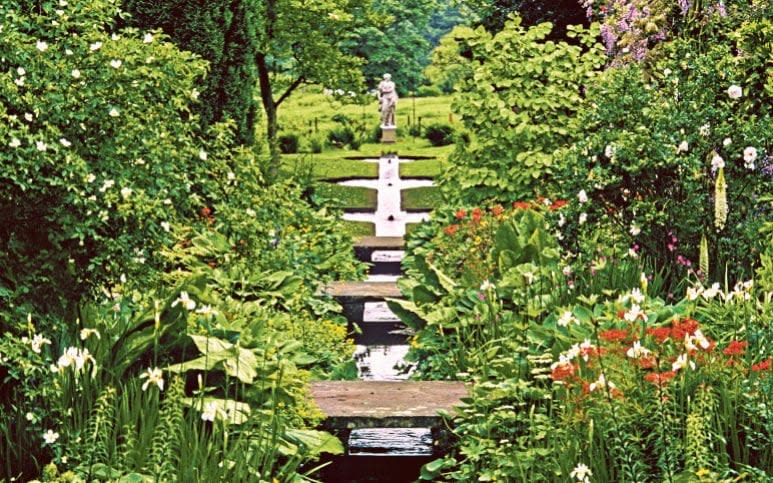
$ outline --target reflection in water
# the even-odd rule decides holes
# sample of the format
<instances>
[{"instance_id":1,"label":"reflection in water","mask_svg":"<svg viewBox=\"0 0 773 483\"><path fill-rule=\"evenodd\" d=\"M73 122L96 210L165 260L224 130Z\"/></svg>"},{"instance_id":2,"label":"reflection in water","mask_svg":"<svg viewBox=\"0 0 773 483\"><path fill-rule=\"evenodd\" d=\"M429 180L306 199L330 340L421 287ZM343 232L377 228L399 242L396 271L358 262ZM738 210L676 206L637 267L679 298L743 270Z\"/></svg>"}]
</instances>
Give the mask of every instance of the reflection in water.
<instances>
[{"instance_id":1,"label":"reflection in water","mask_svg":"<svg viewBox=\"0 0 773 483\"><path fill-rule=\"evenodd\" d=\"M355 455L414 456L432 455L433 440L430 428L364 428L351 430L348 446L350 454Z\"/></svg>"},{"instance_id":2,"label":"reflection in water","mask_svg":"<svg viewBox=\"0 0 773 483\"><path fill-rule=\"evenodd\" d=\"M363 380L404 380L409 379L412 367L407 364L404 359L409 349L409 345L357 345L356 350L353 357L357 363L359 378Z\"/></svg>"}]
</instances>

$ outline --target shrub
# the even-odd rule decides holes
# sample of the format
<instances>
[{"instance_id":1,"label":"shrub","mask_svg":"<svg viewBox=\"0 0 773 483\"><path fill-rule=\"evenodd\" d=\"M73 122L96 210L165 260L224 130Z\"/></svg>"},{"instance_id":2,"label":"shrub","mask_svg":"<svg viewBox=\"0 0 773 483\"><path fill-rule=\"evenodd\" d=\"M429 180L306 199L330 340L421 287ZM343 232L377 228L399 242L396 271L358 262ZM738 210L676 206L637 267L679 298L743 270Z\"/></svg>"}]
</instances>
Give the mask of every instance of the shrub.
<instances>
[{"instance_id":1,"label":"shrub","mask_svg":"<svg viewBox=\"0 0 773 483\"><path fill-rule=\"evenodd\" d=\"M701 51L697 41L679 40L660 47L661 59L653 66L630 64L606 71L595 86L588 88L588 100L599 107L583 113L580 119L588 134L570 150L559 176L562 185L561 196L571 202L560 224L567 249L594 257L599 246L622 255L632 250L631 255L651 257L660 267L674 267L675 282L690 273L720 281L728 274L733 278L750 276L765 242L757 233L764 222L773 219L773 211L768 203L760 202L760 197L773 191L773 172L770 134L773 130L772 92L763 86L765 41L773 40L773 29L752 29L750 23L736 30L735 38L741 39L745 54L742 62L736 55L737 41L718 40ZM700 245L705 236L708 273L699 273ZM717 185L725 185L726 196L717 197ZM741 95L736 97L734 85Z\"/></svg>"},{"instance_id":2,"label":"shrub","mask_svg":"<svg viewBox=\"0 0 773 483\"><path fill-rule=\"evenodd\" d=\"M284 154L290 154L297 153L299 144L299 138L297 134L293 133L281 134L283 135L278 136L278 143L280 151Z\"/></svg>"},{"instance_id":3,"label":"shrub","mask_svg":"<svg viewBox=\"0 0 773 483\"><path fill-rule=\"evenodd\" d=\"M322 152L324 148L325 143L324 139L317 135L311 135L307 138L308 140L308 151L314 154L318 154Z\"/></svg>"},{"instance_id":4,"label":"shrub","mask_svg":"<svg viewBox=\"0 0 773 483\"><path fill-rule=\"evenodd\" d=\"M343 126L332 130L328 133L328 140L331 145L336 147L341 148L345 146L350 145L355 141L355 134L351 127L347 126Z\"/></svg>"},{"instance_id":5,"label":"shrub","mask_svg":"<svg viewBox=\"0 0 773 483\"><path fill-rule=\"evenodd\" d=\"M443 92L440 87L433 85L423 85L418 88L416 93L418 97L429 97L442 96Z\"/></svg>"},{"instance_id":6,"label":"shrub","mask_svg":"<svg viewBox=\"0 0 773 483\"><path fill-rule=\"evenodd\" d=\"M493 200L508 201L533 198L535 189L545 190L563 157L563 150L579 137L581 125L576 115L588 105L583 95L584 86L592 83L593 72L604 63L603 47L595 42L595 29L570 28L570 35L576 38L574 45L546 40L551 30L550 24L542 24L526 29L521 25L520 18L514 17L494 36L481 30L461 29L456 37L464 39L462 46L470 60L456 85L457 92L452 106L475 141L453 153L449 168L440 179L442 188L449 199L464 205L487 203Z\"/></svg>"},{"instance_id":7,"label":"shrub","mask_svg":"<svg viewBox=\"0 0 773 483\"><path fill-rule=\"evenodd\" d=\"M434 146L443 146L451 144L454 142L454 130L452 126L445 124L435 123L437 124L432 124L426 127L424 135L427 140Z\"/></svg>"}]
</instances>

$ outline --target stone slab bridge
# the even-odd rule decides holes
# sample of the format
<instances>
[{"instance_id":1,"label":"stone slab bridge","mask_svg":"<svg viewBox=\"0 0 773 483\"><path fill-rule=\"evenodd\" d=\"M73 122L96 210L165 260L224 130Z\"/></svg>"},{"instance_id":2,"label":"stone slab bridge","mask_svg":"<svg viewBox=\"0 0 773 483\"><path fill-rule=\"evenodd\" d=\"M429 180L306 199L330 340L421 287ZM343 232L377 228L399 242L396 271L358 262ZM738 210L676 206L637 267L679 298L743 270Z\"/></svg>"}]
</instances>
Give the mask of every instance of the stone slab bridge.
<instances>
[{"instance_id":1,"label":"stone slab bridge","mask_svg":"<svg viewBox=\"0 0 773 483\"><path fill-rule=\"evenodd\" d=\"M321 427L337 434L345 444L352 429L367 428L430 428L437 450L445 447L447 439L443 419L438 412L443 411L453 414L455 407L461 405L461 399L469 394L463 382L445 381L318 381L311 383L311 391L313 399L326 416Z\"/></svg>"}]
</instances>

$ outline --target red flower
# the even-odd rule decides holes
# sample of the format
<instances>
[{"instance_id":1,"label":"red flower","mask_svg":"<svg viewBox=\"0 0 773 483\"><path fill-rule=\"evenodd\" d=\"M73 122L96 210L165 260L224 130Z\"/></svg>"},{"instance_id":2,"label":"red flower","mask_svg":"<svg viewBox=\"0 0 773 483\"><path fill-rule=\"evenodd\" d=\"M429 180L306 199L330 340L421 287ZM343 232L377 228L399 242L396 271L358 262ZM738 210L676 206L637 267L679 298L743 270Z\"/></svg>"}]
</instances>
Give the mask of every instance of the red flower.
<instances>
[{"instance_id":1,"label":"red flower","mask_svg":"<svg viewBox=\"0 0 773 483\"><path fill-rule=\"evenodd\" d=\"M498 216L504 212L504 208L500 205L499 204L491 208L491 211L494 216Z\"/></svg>"},{"instance_id":2,"label":"red flower","mask_svg":"<svg viewBox=\"0 0 773 483\"><path fill-rule=\"evenodd\" d=\"M757 364L753 364L751 367L752 371L757 372L768 370L771 368L771 363L773 359L769 358L768 359Z\"/></svg>"},{"instance_id":3,"label":"red flower","mask_svg":"<svg viewBox=\"0 0 773 483\"><path fill-rule=\"evenodd\" d=\"M662 343L666 341L669 337L671 333L671 329L667 327L660 327L658 328L647 328L646 332L654 337L657 343Z\"/></svg>"},{"instance_id":4,"label":"red flower","mask_svg":"<svg viewBox=\"0 0 773 483\"><path fill-rule=\"evenodd\" d=\"M444 228L444 231L447 235L452 236L459 230L460 226L457 224L452 224Z\"/></svg>"},{"instance_id":5,"label":"red flower","mask_svg":"<svg viewBox=\"0 0 773 483\"><path fill-rule=\"evenodd\" d=\"M628 332L623 329L609 329L599 333L599 337L604 340L610 342L620 342L628 338L629 336Z\"/></svg>"},{"instance_id":6,"label":"red flower","mask_svg":"<svg viewBox=\"0 0 773 483\"><path fill-rule=\"evenodd\" d=\"M201 215L204 217L210 217L212 212L210 208L205 206L201 210Z\"/></svg>"},{"instance_id":7,"label":"red flower","mask_svg":"<svg viewBox=\"0 0 773 483\"><path fill-rule=\"evenodd\" d=\"M699 327L699 323L692 319L686 319L680 323L680 322L676 320L672 322L672 337L676 340L683 340L686 335L693 335Z\"/></svg>"},{"instance_id":8,"label":"red flower","mask_svg":"<svg viewBox=\"0 0 773 483\"><path fill-rule=\"evenodd\" d=\"M482 210L479 208L475 208L472 212L472 218L473 222L476 222L480 221L482 214Z\"/></svg>"},{"instance_id":9,"label":"red flower","mask_svg":"<svg viewBox=\"0 0 773 483\"><path fill-rule=\"evenodd\" d=\"M664 387L668 382L670 380L676 376L676 371L666 371L661 373L655 373L655 372L647 374L644 378L645 380L654 384L660 387Z\"/></svg>"},{"instance_id":10,"label":"red flower","mask_svg":"<svg viewBox=\"0 0 773 483\"><path fill-rule=\"evenodd\" d=\"M531 203L521 201L517 201L513 203L513 207L517 209L529 209L531 205L529 204Z\"/></svg>"},{"instance_id":11,"label":"red flower","mask_svg":"<svg viewBox=\"0 0 773 483\"><path fill-rule=\"evenodd\" d=\"M455 217L460 220L465 218L467 214L467 213L464 209L460 209L455 213Z\"/></svg>"},{"instance_id":12,"label":"red flower","mask_svg":"<svg viewBox=\"0 0 773 483\"><path fill-rule=\"evenodd\" d=\"M565 200L557 200L548 208L552 211L558 210L559 209L567 205L568 202Z\"/></svg>"},{"instance_id":13,"label":"red flower","mask_svg":"<svg viewBox=\"0 0 773 483\"><path fill-rule=\"evenodd\" d=\"M746 341L740 341L732 340L728 345L723 351L723 354L727 356L736 356L743 355L748 344Z\"/></svg>"},{"instance_id":14,"label":"red flower","mask_svg":"<svg viewBox=\"0 0 773 483\"><path fill-rule=\"evenodd\" d=\"M574 364L567 363L558 364L552 371L551 377L554 381L558 381L563 380L575 374L576 368Z\"/></svg>"},{"instance_id":15,"label":"red flower","mask_svg":"<svg viewBox=\"0 0 773 483\"><path fill-rule=\"evenodd\" d=\"M646 369L650 369L655 367L657 362L656 358L654 356L648 355L650 356L645 356L638 359L639 365L641 368Z\"/></svg>"}]
</instances>

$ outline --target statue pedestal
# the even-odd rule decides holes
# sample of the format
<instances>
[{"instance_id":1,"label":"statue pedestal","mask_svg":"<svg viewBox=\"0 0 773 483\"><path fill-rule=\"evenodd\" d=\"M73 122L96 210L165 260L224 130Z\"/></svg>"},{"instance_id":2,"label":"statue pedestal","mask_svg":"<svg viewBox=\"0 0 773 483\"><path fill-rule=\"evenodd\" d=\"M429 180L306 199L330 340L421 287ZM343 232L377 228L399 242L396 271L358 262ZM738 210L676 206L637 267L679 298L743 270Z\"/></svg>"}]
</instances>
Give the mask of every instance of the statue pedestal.
<instances>
[{"instance_id":1,"label":"statue pedestal","mask_svg":"<svg viewBox=\"0 0 773 483\"><path fill-rule=\"evenodd\" d=\"M385 126L381 125L382 135L381 142L385 144L392 144L396 143L397 139L396 134L396 126Z\"/></svg>"}]
</instances>

